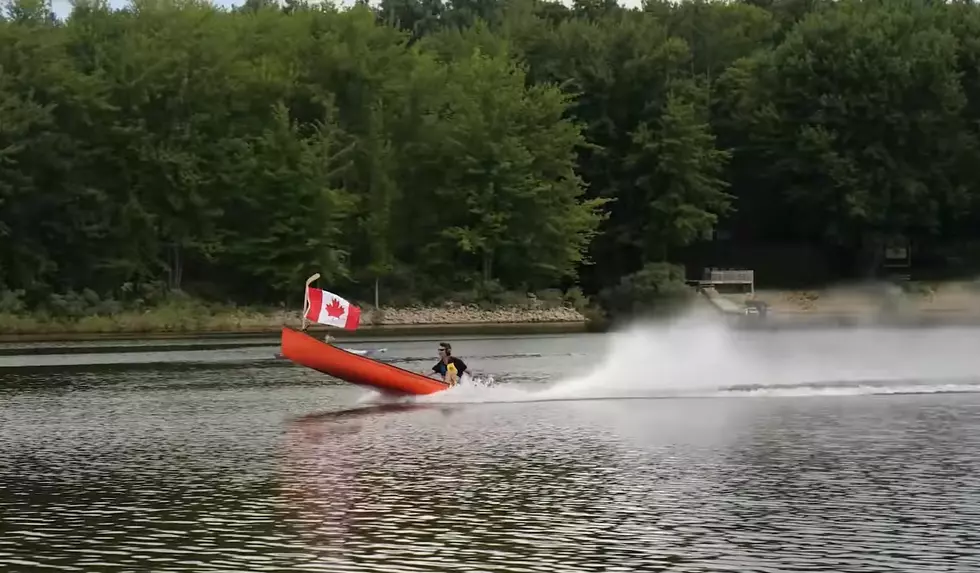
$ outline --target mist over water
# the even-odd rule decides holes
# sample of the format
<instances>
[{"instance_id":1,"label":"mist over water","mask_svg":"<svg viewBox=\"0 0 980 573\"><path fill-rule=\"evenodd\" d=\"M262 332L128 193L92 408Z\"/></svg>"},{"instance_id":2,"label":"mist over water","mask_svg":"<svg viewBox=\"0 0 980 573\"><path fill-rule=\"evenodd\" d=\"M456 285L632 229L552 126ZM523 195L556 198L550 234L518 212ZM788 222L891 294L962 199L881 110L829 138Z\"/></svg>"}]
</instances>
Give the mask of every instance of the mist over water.
<instances>
[{"instance_id":1,"label":"mist over water","mask_svg":"<svg viewBox=\"0 0 980 573\"><path fill-rule=\"evenodd\" d=\"M980 330L970 328L896 329L874 328L845 328L782 332L741 330L729 327L711 316L688 316L670 323L642 324L611 334L607 350L594 368L582 375L556 380L543 388L509 383L505 378L496 378L492 386L483 385L478 378L475 384L416 399L421 402L474 402L676 397L788 395L843 395L980 391Z\"/></svg>"}]
</instances>

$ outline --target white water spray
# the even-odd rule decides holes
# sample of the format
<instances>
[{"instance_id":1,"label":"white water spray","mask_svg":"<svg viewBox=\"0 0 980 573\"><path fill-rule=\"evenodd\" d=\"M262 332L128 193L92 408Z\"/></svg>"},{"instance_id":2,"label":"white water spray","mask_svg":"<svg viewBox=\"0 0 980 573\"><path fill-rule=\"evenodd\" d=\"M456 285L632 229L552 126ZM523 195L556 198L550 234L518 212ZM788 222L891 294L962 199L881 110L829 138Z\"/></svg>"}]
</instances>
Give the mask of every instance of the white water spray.
<instances>
[{"instance_id":1,"label":"white water spray","mask_svg":"<svg viewBox=\"0 0 980 573\"><path fill-rule=\"evenodd\" d=\"M541 390L502 381L493 387L468 385L416 399L420 402L497 402L669 396L851 395L885 393L980 391L980 328L894 329L834 329L783 331L752 331L732 329L710 318L688 317L669 324L642 325L613 334L609 350L597 367L583 376L559 381Z\"/></svg>"}]
</instances>

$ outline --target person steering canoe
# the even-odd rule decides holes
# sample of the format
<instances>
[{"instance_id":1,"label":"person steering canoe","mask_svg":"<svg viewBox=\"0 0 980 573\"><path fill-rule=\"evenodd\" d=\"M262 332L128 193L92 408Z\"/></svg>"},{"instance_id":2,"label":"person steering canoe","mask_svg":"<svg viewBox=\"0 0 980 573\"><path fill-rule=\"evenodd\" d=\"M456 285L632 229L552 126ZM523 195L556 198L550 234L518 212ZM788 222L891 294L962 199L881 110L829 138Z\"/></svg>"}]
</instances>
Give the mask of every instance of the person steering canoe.
<instances>
[{"instance_id":1,"label":"person steering canoe","mask_svg":"<svg viewBox=\"0 0 980 573\"><path fill-rule=\"evenodd\" d=\"M441 375L445 383L451 387L456 385L463 374L467 370L467 366L464 361L452 355L452 349L450 343L446 342L440 342L438 350L440 360L432 367L432 372Z\"/></svg>"}]
</instances>

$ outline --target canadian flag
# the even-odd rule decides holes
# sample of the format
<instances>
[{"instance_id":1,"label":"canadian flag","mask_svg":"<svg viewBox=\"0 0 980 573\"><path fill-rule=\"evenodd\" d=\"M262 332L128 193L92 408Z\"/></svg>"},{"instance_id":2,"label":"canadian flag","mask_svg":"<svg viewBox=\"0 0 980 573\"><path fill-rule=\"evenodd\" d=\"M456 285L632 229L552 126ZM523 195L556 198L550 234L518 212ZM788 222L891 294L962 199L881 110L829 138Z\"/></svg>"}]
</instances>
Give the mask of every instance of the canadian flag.
<instances>
[{"instance_id":1,"label":"canadian flag","mask_svg":"<svg viewBox=\"0 0 980 573\"><path fill-rule=\"evenodd\" d=\"M358 329L360 315L360 309L345 299L327 291L312 287L307 287L307 293L310 305L306 313L306 319L322 324L352 330Z\"/></svg>"}]
</instances>

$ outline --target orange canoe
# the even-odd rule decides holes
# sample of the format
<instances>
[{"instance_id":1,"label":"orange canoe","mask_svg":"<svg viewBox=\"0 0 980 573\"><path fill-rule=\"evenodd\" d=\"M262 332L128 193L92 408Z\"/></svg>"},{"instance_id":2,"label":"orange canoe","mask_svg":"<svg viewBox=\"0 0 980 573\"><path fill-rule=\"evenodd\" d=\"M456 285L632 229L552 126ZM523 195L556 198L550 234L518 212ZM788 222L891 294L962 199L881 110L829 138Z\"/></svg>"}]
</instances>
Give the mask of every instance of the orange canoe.
<instances>
[{"instance_id":1,"label":"orange canoe","mask_svg":"<svg viewBox=\"0 0 980 573\"><path fill-rule=\"evenodd\" d=\"M440 381L360 355L354 354L312 337L305 333L289 328L282 328L281 349L282 356L298 364L341 379L353 384L370 387L390 394L411 395L424 395L446 390L448 386Z\"/></svg>"}]
</instances>

